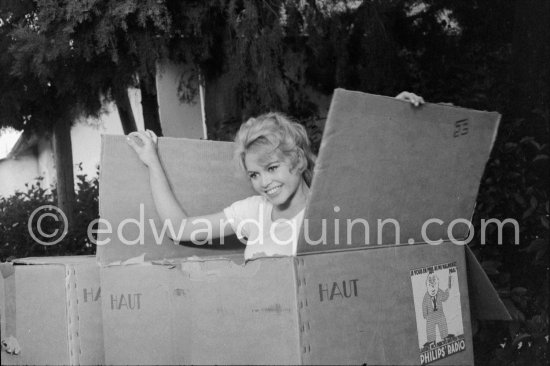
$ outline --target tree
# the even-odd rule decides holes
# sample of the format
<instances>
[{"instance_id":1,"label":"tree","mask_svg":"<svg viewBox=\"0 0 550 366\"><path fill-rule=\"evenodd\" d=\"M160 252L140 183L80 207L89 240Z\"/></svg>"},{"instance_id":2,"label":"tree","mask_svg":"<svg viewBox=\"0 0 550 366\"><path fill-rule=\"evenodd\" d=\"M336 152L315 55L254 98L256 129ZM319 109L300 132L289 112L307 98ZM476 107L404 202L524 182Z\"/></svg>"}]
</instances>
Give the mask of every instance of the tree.
<instances>
[{"instance_id":1,"label":"tree","mask_svg":"<svg viewBox=\"0 0 550 366\"><path fill-rule=\"evenodd\" d=\"M170 40L170 58L195 66L206 84L207 101L227 98L209 94L220 79L224 81L220 92L234 97L225 107L230 109L234 121L240 122L249 116L274 109L283 110L297 117L310 117L316 114L316 108L308 96L312 90L330 94L335 87L346 87L359 90L391 94L395 92L396 82L399 78L395 71L398 60L395 43L391 33L387 31L389 23L388 13L393 9L393 3L365 1L302 1L290 0L262 1L240 0L211 0L200 2L167 1L167 6L172 18L172 36ZM220 121L207 121L215 128ZM208 113L210 109L207 103L207 120L212 116Z\"/></svg>"},{"instance_id":2,"label":"tree","mask_svg":"<svg viewBox=\"0 0 550 366\"><path fill-rule=\"evenodd\" d=\"M161 134L155 88L156 61L160 58L159 51L163 49L156 26L160 28L168 24L163 14L161 2L139 1L124 1L70 2L62 3L48 0L30 1L19 2L3 1L0 14L3 50L2 65L2 124L26 129L26 133L51 133L53 137L57 177L57 194L59 206L71 220L74 203L74 185L70 127L77 116L98 116L104 102L112 98L117 101L124 130L127 134L136 128L127 93L128 86L139 86L142 91L142 101L146 127Z\"/></svg>"},{"instance_id":3,"label":"tree","mask_svg":"<svg viewBox=\"0 0 550 366\"><path fill-rule=\"evenodd\" d=\"M74 94L65 92L58 87L63 84L51 79L55 72L41 67L39 55L45 56L49 51L56 52L61 52L54 42L46 42L45 36L37 31L39 25L34 17L36 13L28 8L22 7L14 9L22 12L2 13L2 22L1 33L3 49L11 52L3 52L2 63L2 102L1 121L3 126L8 125L18 128L24 128L28 133L32 132L49 133L53 134L54 148L57 177L57 193L58 205L67 216L70 225L73 216L74 200L74 184L70 130L74 109L78 103L87 98L74 99Z\"/></svg>"},{"instance_id":4,"label":"tree","mask_svg":"<svg viewBox=\"0 0 550 366\"><path fill-rule=\"evenodd\" d=\"M107 66L102 72L108 80L108 92L106 96L114 98L121 113L125 133L135 129L135 122L131 120L132 115L126 93L127 87L138 87L141 92L145 128L155 131L158 135L162 135L157 103L156 82L157 63L168 56L167 43L171 30L171 20L163 1L135 0L114 1L110 0L101 0L90 2L68 2L62 6L66 16L62 31L69 33L77 53L81 55L87 63L97 64L100 59Z\"/></svg>"}]
</instances>

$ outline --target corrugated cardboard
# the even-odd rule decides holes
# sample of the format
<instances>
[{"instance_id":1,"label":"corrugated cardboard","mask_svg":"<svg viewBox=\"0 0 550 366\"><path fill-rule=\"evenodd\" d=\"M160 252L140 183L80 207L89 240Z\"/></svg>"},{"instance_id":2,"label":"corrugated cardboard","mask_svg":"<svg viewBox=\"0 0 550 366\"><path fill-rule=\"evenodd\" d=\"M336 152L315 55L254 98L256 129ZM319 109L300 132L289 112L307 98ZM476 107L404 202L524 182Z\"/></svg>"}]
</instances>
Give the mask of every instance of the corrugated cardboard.
<instances>
[{"instance_id":1,"label":"corrugated cardboard","mask_svg":"<svg viewBox=\"0 0 550 366\"><path fill-rule=\"evenodd\" d=\"M478 111L429 103L418 108L397 99L337 89L333 97L316 166L309 204L305 216L309 225L309 233L322 233L322 220L326 221L326 237L333 239L322 245L308 245L303 239L299 244L298 252L317 252L400 243L424 242L421 233L422 224L433 217L442 220L444 225L432 224L426 227L429 240L449 239L446 225L456 218L471 219L482 174L490 153L500 117L499 113ZM346 229L337 230L334 219L343 224L347 219L353 219L364 218L369 224L370 234L366 242L362 229L358 229L349 241ZM396 238L392 225L381 230L381 240L378 239L377 224L379 220L393 219L400 223L400 237ZM469 228L466 224L454 225L453 236L459 240L467 236Z\"/></svg>"},{"instance_id":2,"label":"corrugated cardboard","mask_svg":"<svg viewBox=\"0 0 550 366\"><path fill-rule=\"evenodd\" d=\"M300 302L305 305L300 310L300 323L306 325L306 329L302 334L303 364L326 364L357 363L399 365L420 363L419 338L423 346L426 342L425 319L415 314L416 307L413 298L422 297L426 291L421 278L419 290L411 282L411 271L452 262L457 271L453 278L452 293L455 300L443 302L449 333L464 341L465 352L458 352L441 361L440 364L464 365L473 364L472 353L472 341L464 249L446 241L435 249L426 243L414 246L398 246L386 249L345 251L319 255L306 255L298 258L298 269L301 283L306 283L301 287ZM447 287L446 281L441 278L442 287Z\"/></svg>"},{"instance_id":3,"label":"corrugated cardboard","mask_svg":"<svg viewBox=\"0 0 550 366\"><path fill-rule=\"evenodd\" d=\"M81 257L53 257L20 259L12 263L2 263L2 273L4 277L6 305L6 335L15 337L21 347L21 352L18 356L6 357L6 362L21 364L68 364L72 365L85 364L104 364L101 309L100 302L99 268L93 255Z\"/></svg>"},{"instance_id":4,"label":"corrugated cardboard","mask_svg":"<svg viewBox=\"0 0 550 366\"><path fill-rule=\"evenodd\" d=\"M175 244L165 235L157 242L163 226L155 209L149 186L149 180L147 168L138 158L126 141L125 137L104 135L102 143L102 159L100 177L100 200L99 205L100 217L112 224L112 234L99 233L98 242L109 242L98 247L97 253L100 263L106 264L139 256L145 254L145 260L152 260L205 254L204 248L211 247L207 244L198 248L185 247ZM239 171L232 159L233 143L171 138L160 138L158 147L161 160L179 202L190 216L207 214L220 211L235 201L248 197L254 193L244 174ZM219 250L244 251L245 249L235 237L225 239L224 245L215 245ZM143 222L143 232L141 236L136 223L122 223L129 218ZM117 234L118 227L122 228L123 238L129 242L135 240L136 244L126 245ZM154 220L155 233L151 228L150 219ZM102 224L100 230L107 228Z\"/></svg>"},{"instance_id":5,"label":"corrugated cardboard","mask_svg":"<svg viewBox=\"0 0 550 366\"><path fill-rule=\"evenodd\" d=\"M480 316L492 314L507 318L508 314L475 258L464 247L447 241L439 245L419 244L420 220L436 217L444 221L471 216L479 182L498 124L498 115L430 104L415 109L407 103L384 97L337 90L326 127L306 216L309 220L349 218L352 214L370 220L393 218L400 221L402 238L416 245L398 245L395 237L383 236L382 245L366 245L363 234L352 233L351 245L336 244L341 238L332 231L326 245L310 246L301 238L298 257L259 259L243 264L202 253L194 257L160 262L165 266L144 263L131 265L113 265L102 268L102 286L109 295L102 298L107 363L295 363L472 364L473 357L470 311ZM234 201L252 194L249 185L231 162L231 144L200 141L160 139L159 153L180 203L193 215L219 211ZM100 213L115 227L126 218L137 218L136 202L146 202L147 211L153 209L146 169L122 140L107 136L104 141L100 195ZM129 246L114 240L97 252L101 262L107 264L145 254L145 259L188 257L195 254L191 249L151 244L146 232L144 245ZM431 240L447 239L447 233L434 227L426 232ZM452 233L456 239L465 238L467 231L458 225ZM469 288L480 287L469 292L467 277L476 278ZM310 224L311 235L319 235L319 230ZM471 305L485 306L490 310L475 310ZM438 291L435 297L427 296L434 287Z\"/></svg>"},{"instance_id":6,"label":"corrugated cardboard","mask_svg":"<svg viewBox=\"0 0 550 366\"><path fill-rule=\"evenodd\" d=\"M245 266L227 258L207 258L199 260L172 260L173 267L149 264L104 267L101 271L103 294L103 306L106 352L106 363L111 364L255 364L261 363L294 364L300 363L295 274L293 270L293 258L266 259L249 263Z\"/></svg>"},{"instance_id":7,"label":"corrugated cardboard","mask_svg":"<svg viewBox=\"0 0 550 366\"><path fill-rule=\"evenodd\" d=\"M224 258L207 258L191 260L171 260L172 266L148 264L104 267L101 271L103 290L103 311L105 324L106 360L108 364L267 364L411 364L420 362L419 338L425 343L425 331L418 333L411 270L452 262L457 271L453 279L454 302L448 300L444 305L449 330L463 347L437 364L472 365L472 340L464 252L461 247L446 242L435 251L430 245L401 246L390 249L369 251L361 250L287 258L258 259L243 266Z\"/></svg>"},{"instance_id":8,"label":"corrugated cardboard","mask_svg":"<svg viewBox=\"0 0 550 366\"><path fill-rule=\"evenodd\" d=\"M487 275L471 250L466 246L466 256L468 271L468 278L472 310L474 318L486 320L512 320L510 315L506 307L500 298Z\"/></svg>"}]
</instances>

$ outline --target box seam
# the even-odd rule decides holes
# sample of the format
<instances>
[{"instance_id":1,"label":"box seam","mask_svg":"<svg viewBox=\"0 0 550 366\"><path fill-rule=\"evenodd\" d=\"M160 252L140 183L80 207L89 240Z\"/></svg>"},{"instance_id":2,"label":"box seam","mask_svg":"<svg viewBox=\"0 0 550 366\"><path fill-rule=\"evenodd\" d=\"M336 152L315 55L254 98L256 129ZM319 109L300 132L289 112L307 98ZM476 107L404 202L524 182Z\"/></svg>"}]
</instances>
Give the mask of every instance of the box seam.
<instances>
[{"instance_id":1,"label":"box seam","mask_svg":"<svg viewBox=\"0 0 550 366\"><path fill-rule=\"evenodd\" d=\"M297 257L295 262L296 274L297 301L298 313L299 350L301 364L311 364L311 359L310 355L311 351L311 345L309 341L309 333L311 332L311 328L309 320L308 302L306 290L306 280L303 274L306 273L304 266L305 266L305 262L303 258Z\"/></svg>"},{"instance_id":2,"label":"box seam","mask_svg":"<svg viewBox=\"0 0 550 366\"><path fill-rule=\"evenodd\" d=\"M78 325L79 321L78 310L78 302L76 294L76 271L74 265L66 265L65 268L66 307L67 324L68 351L70 363L72 365L80 365L80 357L81 349L79 339Z\"/></svg>"}]
</instances>

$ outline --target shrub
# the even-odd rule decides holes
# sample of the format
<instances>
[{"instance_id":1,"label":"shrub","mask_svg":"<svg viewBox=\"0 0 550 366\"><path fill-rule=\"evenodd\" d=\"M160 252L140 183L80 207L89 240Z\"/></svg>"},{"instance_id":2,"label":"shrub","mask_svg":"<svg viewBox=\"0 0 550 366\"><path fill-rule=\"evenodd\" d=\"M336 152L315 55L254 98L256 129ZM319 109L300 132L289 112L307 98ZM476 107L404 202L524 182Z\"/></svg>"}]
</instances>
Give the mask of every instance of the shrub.
<instances>
[{"instance_id":1,"label":"shrub","mask_svg":"<svg viewBox=\"0 0 550 366\"><path fill-rule=\"evenodd\" d=\"M519 242L516 243L513 227L504 228L500 244L495 227L488 226L487 245L481 245L479 235L470 245L512 316L512 322L480 322L475 330L474 341L476 352L476 364L499 365L548 365L548 285L549 205L548 190L549 178L548 173L549 147L545 136L535 136L524 132L529 125L535 124L537 118L546 118L535 112L528 119L504 119L481 185L474 217L476 235L479 231L479 223L481 219L495 218L501 220L508 218L515 219L519 225Z\"/></svg>"},{"instance_id":2,"label":"shrub","mask_svg":"<svg viewBox=\"0 0 550 366\"><path fill-rule=\"evenodd\" d=\"M28 228L28 221L33 211L44 205L56 205L56 190L44 188L42 184L42 178L37 178L33 184L26 184L27 192L18 191L9 197L0 197L0 261L5 261L9 259L36 256L57 256L95 254L95 247L88 238L87 231L89 223L98 217L98 177L88 179L85 174L79 174L77 178L77 187L74 220L69 231L62 241L54 245L49 246L40 244L33 239ZM44 218L41 227L45 235L53 233L57 229L63 229L60 224L51 218Z\"/></svg>"}]
</instances>

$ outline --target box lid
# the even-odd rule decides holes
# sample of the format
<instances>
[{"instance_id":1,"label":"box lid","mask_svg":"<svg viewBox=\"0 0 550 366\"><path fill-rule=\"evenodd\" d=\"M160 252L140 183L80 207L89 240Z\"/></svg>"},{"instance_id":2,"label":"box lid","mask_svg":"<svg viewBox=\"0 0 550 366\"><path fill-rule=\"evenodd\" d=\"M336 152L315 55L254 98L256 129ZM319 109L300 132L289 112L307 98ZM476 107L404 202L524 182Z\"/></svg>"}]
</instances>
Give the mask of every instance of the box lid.
<instances>
[{"instance_id":1,"label":"box lid","mask_svg":"<svg viewBox=\"0 0 550 366\"><path fill-rule=\"evenodd\" d=\"M48 265L63 264L61 265L70 264L91 264L96 263L96 257L92 255L84 255L80 256L65 256L43 257L33 257L21 258L17 259L12 262L17 265Z\"/></svg>"},{"instance_id":2,"label":"box lid","mask_svg":"<svg viewBox=\"0 0 550 366\"><path fill-rule=\"evenodd\" d=\"M337 89L333 97L314 174L309 205L306 210L302 234L298 247L298 253L322 252L401 243L423 242L449 239L448 227L452 228L451 234L457 239L466 238L469 228L464 222L449 226L455 219L471 220L480 181L495 138L500 116L494 112L483 112L450 106L427 103L417 108L406 102L393 98ZM378 229L379 220L395 219L398 233L390 222ZM430 219L442 220L427 225L424 237L421 228ZM353 225L348 225L347 220L364 220ZM369 229L365 235L367 224Z\"/></svg>"},{"instance_id":3,"label":"box lid","mask_svg":"<svg viewBox=\"0 0 550 366\"><path fill-rule=\"evenodd\" d=\"M504 304L481 265L470 248L466 246L466 258L468 270L469 294L471 301L471 311L474 318L481 320L513 320Z\"/></svg>"},{"instance_id":4,"label":"box lid","mask_svg":"<svg viewBox=\"0 0 550 366\"><path fill-rule=\"evenodd\" d=\"M190 247L173 244L167 235L161 235L163 225L157 214L151 193L147 168L139 159L127 142L125 136L104 135L102 139L102 149L99 194L99 211L101 219L108 221L112 229L112 233L100 233L108 227L102 223L99 228L98 243L108 243L98 246L97 255L101 264L105 264L136 257L145 254L145 260L208 255L213 254L219 255L219 250L229 253L243 252L244 248L235 238L224 238L224 245L216 245L218 251L214 253L210 246ZM159 155L175 195L181 205L190 216L209 214L220 211L234 202L255 194L246 177L242 174L233 161L233 143L177 138L159 138L158 147ZM121 235L117 232L120 228Z\"/></svg>"}]
</instances>

